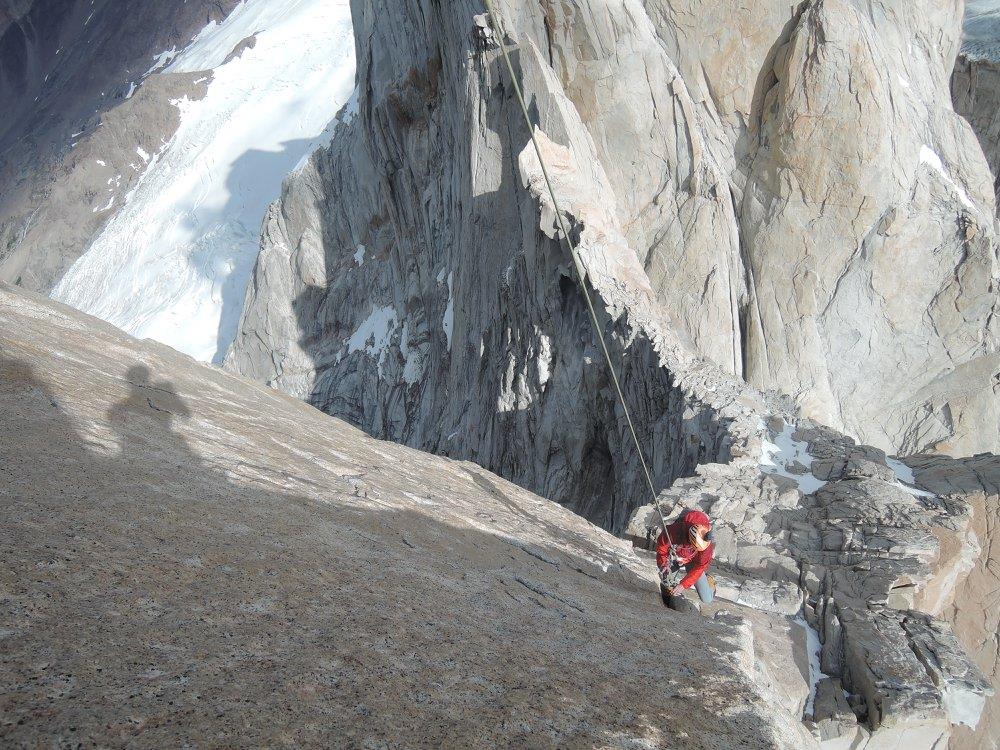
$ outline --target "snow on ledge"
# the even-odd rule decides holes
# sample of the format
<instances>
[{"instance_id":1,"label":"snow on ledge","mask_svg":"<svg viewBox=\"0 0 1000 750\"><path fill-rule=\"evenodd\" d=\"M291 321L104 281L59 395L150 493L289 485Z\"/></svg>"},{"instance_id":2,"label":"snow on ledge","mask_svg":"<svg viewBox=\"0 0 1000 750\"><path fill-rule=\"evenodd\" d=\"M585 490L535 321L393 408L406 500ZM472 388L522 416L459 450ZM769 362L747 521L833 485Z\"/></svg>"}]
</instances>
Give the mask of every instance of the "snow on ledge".
<instances>
[{"instance_id":1,"label":"snow on ledge","mask_svg":"<svg viewBox=\"0 0 1000 750\"><path fill-rule=\"evenodd\" d=\"M830 677L821 670L820 652L822 648L818 632L801 616L793 618L793 622L804 629L806 637L806 646L809 669L809 685L810 689L804 710L804 717L810 717L814 712L814 707L818 683L824 678Z\"/></svg>"},{"instance_id":2,"label":"snow on ledge","mask_svg":"<svg viewBox=\"0 0 1000 750\"><path fill-rule=\"evenodd\" d=\"M447 277L448 295L448 303L442 319L442 327L447 339L448 350L451 351L452 341L452 336L454 324L454 306L453 283L453 273L449 272Z\"/></svg>"},{"instance_id":3,"label":"snow on ledge","mask_svg":"<svg viewBox=\"0 0 1000 750\"><path fill-rule=\"evenodd\" d=\"M797 426L786 423L781 432L769 439L770 433L762 419L759 426L763 433L761 457L759 462L761 471L766 474L777 475L793 480L803 494L811 494L824 486L827 482L816 478L810 470L814 458L808 453L808 444L794 439L793 435ZM794 473L789 469L797 465L804 469L804 473Z\"/></svg>"},{"instance_id":4,"label":"snow on ledge","mask_svg":"<svg viewBox=\"0 0 1000 750\"><path fill-rule=\"evenodd\" d=\"M921 165L926 164L936 171L946 184L950 186L957 194L960 200L970 210L979 211L966 192L951 176L947 171L939 155L927 145L922 145L920 151L919 162Z\"/></svg>"},{"instance_id":5,"label":"snow on ledge","mask_svg":"<svg viewBox=\"0 0 1000 750\"><path fill-rule=\"evenodd\" d=\"M910 494L920 497L935 497L934 493L928 492L917 488L913 486L916 482L912 469L897 459L890 457L886 457L886 464L893 472L897 478L895 485L900 487Z\"/></svg>"},{"instance_id":6,"label":"snow on ledge","mask_svg":"<svg viewBox=\"0 0 1000 750\"><path fill-rule=\"evenodd\" d=\"M363 351L376 360L380 378L382 373L382 364L391 339L391 335L397 325L398 317L394 307L390 305L382 307L373 306L372 311L347 341L348 353Z\"/></svg>"}]
</instances>

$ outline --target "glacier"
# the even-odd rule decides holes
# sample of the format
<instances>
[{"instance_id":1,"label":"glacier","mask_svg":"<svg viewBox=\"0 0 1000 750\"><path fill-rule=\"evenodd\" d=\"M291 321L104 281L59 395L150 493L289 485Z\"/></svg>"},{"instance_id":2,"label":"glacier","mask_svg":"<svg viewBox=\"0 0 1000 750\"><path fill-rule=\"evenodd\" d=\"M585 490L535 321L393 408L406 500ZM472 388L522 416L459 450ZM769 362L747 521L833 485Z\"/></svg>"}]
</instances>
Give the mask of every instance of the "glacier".
<instances>
[{"instance_id":1,"label":"glacier","mask_svg":"<svg viewBox=\"0 0 1000 750\"><path fill-rule=\"evenodd\" d=\"M236 331L247 284L258 252L260 225L269 204L279 196L282 180L302 160L331 137L336 118L354 89L355 55L349 0L245 0L221 23L210 22L182 51L158 54L152 64L164 74L212 71L206 97L197 101L184 97L174 102L181 112L181 125L173 137L142 166L144 173L119 210L51 293L53 298L106 320L133 335L159 341L203 361L220 363Z\"/></svg>"}]
</instances>

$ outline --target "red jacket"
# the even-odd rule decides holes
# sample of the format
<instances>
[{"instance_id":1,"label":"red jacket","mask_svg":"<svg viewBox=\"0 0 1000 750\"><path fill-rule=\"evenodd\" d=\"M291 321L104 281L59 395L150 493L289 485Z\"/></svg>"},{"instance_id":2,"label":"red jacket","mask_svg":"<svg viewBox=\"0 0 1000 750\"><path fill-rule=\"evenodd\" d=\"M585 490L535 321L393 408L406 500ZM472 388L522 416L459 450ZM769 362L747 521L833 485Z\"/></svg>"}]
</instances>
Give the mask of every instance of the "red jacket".
<instances>
[{"instance_id":1,"label":"red jacket","mask_svg":"<svg viewBox=\"0 0 1000 750\"><path fill-rule=\"evenodd\" d=\"M714 544L710 544L704 551L699 551L688 542L688 527L702 525L711 528L708 516L700 511L689 511L682 519L668 525L667 529L673 543L677 561L686 567L687 573L678 586L682 589L690 588L708 568L713 556ZM666 535L661 531L656 543L656 555L658 568L662 571L668 566L671 544Z\"/></svg>"}]
</instances>

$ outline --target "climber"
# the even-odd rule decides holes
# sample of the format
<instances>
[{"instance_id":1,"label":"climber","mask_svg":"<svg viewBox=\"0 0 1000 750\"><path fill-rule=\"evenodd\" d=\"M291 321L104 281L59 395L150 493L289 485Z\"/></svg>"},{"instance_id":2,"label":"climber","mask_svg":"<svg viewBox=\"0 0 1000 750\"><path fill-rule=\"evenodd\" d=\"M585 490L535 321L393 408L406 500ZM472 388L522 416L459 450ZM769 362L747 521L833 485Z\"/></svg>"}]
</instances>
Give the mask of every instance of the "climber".
<instances>
[{"instance_id":1,"label":"climber","mask_svg":"<svg viewBox=\"0 0 1000 750\"><path fill-rule=\"evenodd\" d=\"M656 557L661 579L661 593L665 605L673 609L678 609L684 591L693 585L702 601L709 604L713 599L715 589L714 580L706 573L712 559L714 548L709 517L700 510L685 510L676 521L666 526L656 541Z\"/></svg>"}]
</instances>

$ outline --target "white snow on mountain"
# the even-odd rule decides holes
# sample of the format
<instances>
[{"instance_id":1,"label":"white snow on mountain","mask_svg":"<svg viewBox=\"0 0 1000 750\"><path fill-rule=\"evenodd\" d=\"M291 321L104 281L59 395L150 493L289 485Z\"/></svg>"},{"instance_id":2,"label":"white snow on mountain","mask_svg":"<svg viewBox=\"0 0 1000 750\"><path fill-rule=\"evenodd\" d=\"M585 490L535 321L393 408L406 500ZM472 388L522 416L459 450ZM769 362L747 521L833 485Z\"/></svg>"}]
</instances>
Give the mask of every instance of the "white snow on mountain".
<instances>
[{"instance_id":1,"label":"white snow on mountain","mask_svg":"<svg viewBox=\"0 0 1000 750\"><path fill-rule=\"evenodd\" d=\"M366 351L378 364L378 372L381 377L382 365L392 333L397 326L398 316L393 306L373 307L372 311L369 316L358 328L346 343L348 348L348 353L359 351Z\"/></svg>"},{"instance_id":2,"label":"white snow on mountain","mask_svg":"<svg viewBox=\"0 0 1000 750\"><path fill-rule=\"evenodd\" d=\"M974 210L978 209L973 203L966 192L951 176L946 169L939 155L927 145L921 146L919 160L921 165L929 165L942 179L946 184L954 190L962 203L968 208Z\"/></svg>"},{"instance_id":3,"label":"white snow on mountain","mask_svg":"<svg viewBox=\"0 0 1000 750\"><path fill-rule=\"evenodd\" d=\"M785 424L781 432L772 435L761 420L760 427L763 437L760 467L764 473L778 475L793 480L804 494L811 494L827 483L815 477L810 470L813 458L808 449L808 443L793 438L796 428L795 424Z\"/></svg>"},{"instance_id":4,"label":"white snow on mountain","mask_svg":"<svg viewBox=\"0 0 1000 750\"><path fill-rule=\"evenodd\" d=\"M153 63L167 73L213 71L205 98L178 100L182 121L176 134L158 154L138 154L149 163L124 205L52 292L54 298L102 318L139 337L155 339L204 361L220 362L235 333L249 277L258 251L260 226L268 204L279 196L282 179L310 152L330 138L336 115L354 89L355 60L349 0L245 0L220 24L210 23L184 50L161 53ZM225 62L240 45L242 53ZM254 46L240 44L255 36Z\"/></svg>"}]
</instances>

